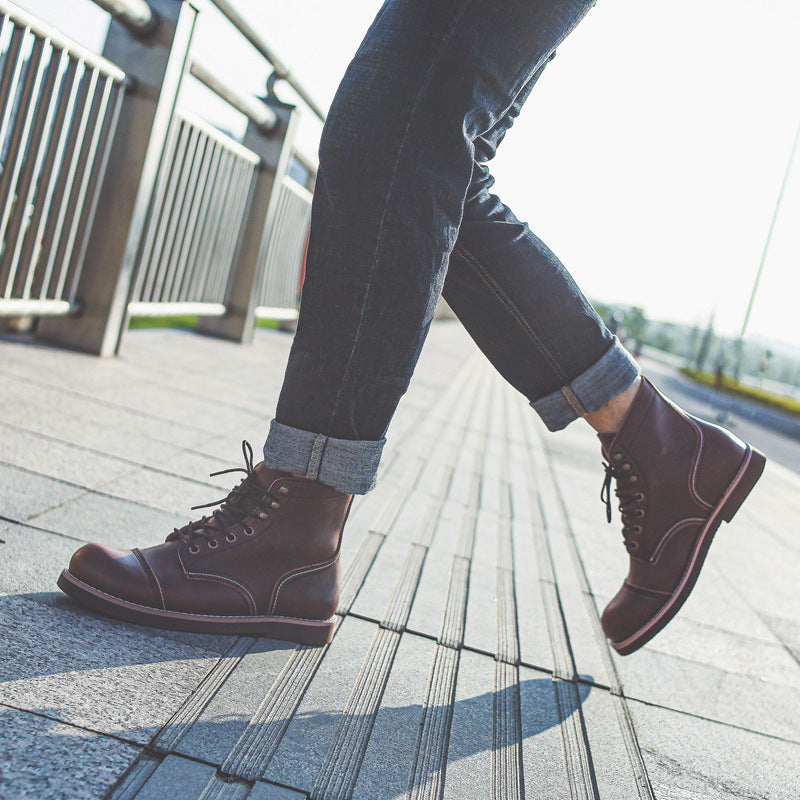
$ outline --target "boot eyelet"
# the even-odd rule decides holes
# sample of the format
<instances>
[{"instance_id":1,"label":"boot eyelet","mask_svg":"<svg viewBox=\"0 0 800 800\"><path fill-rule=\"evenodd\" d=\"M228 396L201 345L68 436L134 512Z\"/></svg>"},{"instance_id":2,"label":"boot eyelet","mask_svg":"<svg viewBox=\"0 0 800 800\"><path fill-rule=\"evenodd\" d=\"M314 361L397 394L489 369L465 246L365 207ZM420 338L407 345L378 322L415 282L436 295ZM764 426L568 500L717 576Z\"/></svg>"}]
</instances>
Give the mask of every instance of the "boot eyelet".
<instances>
[{"instance_id":1,"label":"boot eyelet","mask_svg":"<svg viewBox=\"0 0 800 800\"><path fill-rule=\"evenodd\" d=\"M201 551L200 550L199 546L195 545L190 545L188 549L191 554L197 554Z\"/></svg>"},{"instance_id":2,"label":"boot eyelet","mask_svg":"<svg viewBox=\"0 0 800 800\"><path fill-rule=\"evenodd\" d=\"M624 471L628 471L631 469L631 465L629 463L625 463L621 466Z\"/></svg>"},{"instance_id":3,"label":"boot eyelet","mask_svg":"<svg viewBox=\"0 0 800 800\"><path fill-rule=\"evenodd\" d=\"M613 459L617 461L621 460L623 456L622 455L621 453L616 453L615 455L614 453Z\"/></svg>"},{"instance_id":4,"label":"boot eyelet","mask_svg":"<svg viewBox=\"0 0 800 800\"><path fill-rule=\"evenodd\" d=\"M629 479L631 483L634 483L638 481L638 477L636 475L632 475Z\"/></svg>"},{"instance_id":5,"label":"boot eyelet","mask_svg":"<svg viewBox=\"0 0 800 800\"><path fill-rule=\"evenodd\" d=\"M636 494L636 500L639 501L639 502L644 500L644 494L640 492Z\"/></svg>"},{"instance_id":6,"label":"boot eyelet","mask_svg":"<svg viewBox=\"0 0 800 800\"><path fill-rule=\"evenodd\" d=\"M277 501L273 501L270 505L271 508L275 509L279 509L280 507L280 503Z\"/></svg>"},{"instance_id":7,"label":"boot eyelet","mask_svg":"<svg viewBox=\"0 0 800 800\"><path fill-rule=\"evenodd\" d=\"M637 525L633 527L632 531L636 534L640 534L642 531L642 527L638 525Z\"/></svg>"},{"instance_id":8,"label":"boot eyelet","mask_svg":"<svg viewBox=\"0 0 800 800\"><path fill-rule=\"evenodd\" d=\"M253 528L249 526L248 526L244 528L244 532L246 536L253 536L255 532Z\"/></svg>"},{"instance_id":9,"label":"boot eyelet","mask_svg":"<svg viewBox=\"0 0 800 800\"><path fill-rule=\"evenodd\" d=\"M211 549L216 549L218 546L218 542L213 539L208 541L208 547Z\"/></svg>"},{"instance_id":10,"label":"boot eyelet","mask_svg":"<svg viewBox=\"0 0 800 800\"><path fill-rule=\"evenodd\" d=\"M235 542L237 538L236 535L232 533L228 533L225 537L227 542Z\"/></svg>"},{"instance_id":11,"label":"boot eyelet","mask_svg":"<svg viewBox=\"0 0 800 800\"><path fill-rule=\"evenodd\" d=\"M263 511L258 511L257 515L260 519L265 520L269 518L269 514Z\"/></svg>"},{"instance_id":12,"label":"boot eyelet","mask_svg":"<svg viewBox=\"0 0 800 800\"><path fill-rule=\"evenodd\" d=\"M637 509L636 513L636 517L639 518L643 518L645 514L644 510L640 509Z\"/></svg>"},{"instance_id":13,"label":"boot eyelet","mask_svg":"<svg viewBox=\"0 0 800 800\"><path fill-rule=\"evenodd\" d=\"M289 487L285 486L281 486L278 491L283 495L288 495L290 491Z\"/></svg>"},{"instance_id":14,"label":"boot eyelet","mask_svg":"<svg viewBox=\"0 0 800 800\"><path fill-rule=\"evenodd\" d=\"M638 542L632 541L628 543L628 546L630 550L637 550L639 546Z\"/></svg>"}]
</instances>

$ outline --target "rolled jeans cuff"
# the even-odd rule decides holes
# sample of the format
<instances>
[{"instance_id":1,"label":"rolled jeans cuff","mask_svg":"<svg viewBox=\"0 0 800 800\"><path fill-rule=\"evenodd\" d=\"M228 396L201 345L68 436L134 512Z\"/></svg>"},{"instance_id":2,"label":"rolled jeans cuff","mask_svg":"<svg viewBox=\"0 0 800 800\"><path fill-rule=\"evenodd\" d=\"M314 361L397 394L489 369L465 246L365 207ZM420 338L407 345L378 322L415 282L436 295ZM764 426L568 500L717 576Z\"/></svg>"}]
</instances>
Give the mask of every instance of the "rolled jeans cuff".
<instances>
[{"instance_id":1,"label":"rolled jeans cuff","mask_svg":"<svg viewBox=\"0 0 800 800\"><path fill-rule=\"evenodd\" d=\"M559 390L532 402L531 405L551 432L560 430L576 419L603 407L612 399L623 392L635 381L641 371L633 357L615 336L614 342L609 350L596 362L583 373Z\"/></svg>"},{"instance_id":2,"label":"rolled jeans cuff","mask_svg":"<svg viewBox=\"0 0 800 800\"><path fill-rule=\"evenodd\" d=\"M265 465L270 468L303 475L310 479L316 480L346 494L365 494L375 486L376 476L386 438L377 441L363 440L343 440L294 428L273 420L263 450Z\"/></svg>"}]
</instances>

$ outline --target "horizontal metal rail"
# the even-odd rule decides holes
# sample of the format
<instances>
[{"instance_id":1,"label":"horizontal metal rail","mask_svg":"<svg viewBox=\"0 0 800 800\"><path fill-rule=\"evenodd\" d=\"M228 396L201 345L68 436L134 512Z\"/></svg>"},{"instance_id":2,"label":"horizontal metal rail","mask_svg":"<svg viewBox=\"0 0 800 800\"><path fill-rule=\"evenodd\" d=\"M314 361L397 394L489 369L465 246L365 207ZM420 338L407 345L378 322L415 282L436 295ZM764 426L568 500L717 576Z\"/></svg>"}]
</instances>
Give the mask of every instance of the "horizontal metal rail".
<instances>
[{"instance_id":1,"label":"horizontal metal rail","mask_svg":"<svg viewBox=\"0 0 800 800\"><path fill-rule=\"evenodd\" d=\"M190 64L190 74L227 103L242 113L251 121L260 128L268 132L274 129L277 123L277 116L271 108L256 98L242 95L222 81L200 62L193 59Z\"/></svg>"},{"instance_id":2,"label":"horizontal metal rail","mask_svg":"<svg viewBox=\"0 0 800 800\"><path fill-rule=\"evenodd\" d=\"M207 317L224 316L228 310L224 304L193 302L132 302L127 306L130 317L145 317L200 316Z\"/></svg>"},{"instance_id":3,"label":"horizontal metal rail","mask_svg":"<svg viewBox=\"0 0 800 800\"><path fill-rule=\"evenodd\" d=\"M28 29L37 37L48 40L54 50L68 50L74 57L90 67L100 69L115 80L122 81L126 74L109 61L68 38L58 31L7 0L0 0L0 14L11 15L18 26Z\"/></svg>"},{"instance_id":4,"label":"horizontal metal rail","mask_svg":"<svg viewBox=\"0 0 800 800\"><path fill-rule=\"evenodd\" d=\"M325 121L326 115L300 83L278 57L255 28L237 11L229 0L210 0L219 10L272 66L276 76L289 84L308 107L321 121Z\"/></svg>"},{"instance_id":5,"label":"horizontal metal rail","mask_svg":"<svg viewBox=\"0 0 800 800\"><path fill-rule=\"evenodd\" d=\"M92 0L96 5L109 13L133 34L139 36L144 36L150 34L158 24L158 17L144 0Z\"/></svg>"}]
</instances>

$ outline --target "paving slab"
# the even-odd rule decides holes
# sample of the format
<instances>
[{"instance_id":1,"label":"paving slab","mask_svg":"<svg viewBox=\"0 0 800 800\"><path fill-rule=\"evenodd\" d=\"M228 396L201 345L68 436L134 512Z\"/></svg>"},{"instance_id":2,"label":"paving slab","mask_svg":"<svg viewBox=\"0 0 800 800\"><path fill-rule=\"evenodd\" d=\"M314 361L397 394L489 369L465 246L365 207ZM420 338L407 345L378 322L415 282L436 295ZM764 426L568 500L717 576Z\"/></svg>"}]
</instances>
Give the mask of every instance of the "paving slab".
<instances>
[{"instance_id":1,"label":"paving slab","mask_svg":"<svg viewBox=\"0 0 800 800\"><path fill-rule=\"evenodd\" d=\"M187 521L187 514L170 512L113 496L103 492L88 492L80 495L72 502L66 503L58 508L41 513L32 518L37 527L68 535L86 542L96 542L111 546L127 548L156 545L164 541L167 535L176 527L182 527Z\"/></svg>"},{"instance_id":2,"label":"paving slab","mask_svg":"<svg viewBox=\"0 0 800 800\"><path fill-rule=\"evenodd\" d=\"M169 716L216 663L217 655L152 633L137 626L120 624L86 614L65 602L44 604L22 595L0 596L0 635L3 645L0 655L0 703L141 744L147 744Z\"/></svg>"},{"instance_id":3,"label":"paving slab","mask_svg":"<svg viewBox=\"0 0 800 800\"><path fill-rule=\"evenodd\" d=\"M13 521L22 521L32 518L82 495L86 492L82 487L68 484L44 475L0 463L0 516Z\"/></svg>"},{"instance_id":4,"label":"paving slab","mask_svg":"<svg viewBox=\"0 0 800 800\"><path fill-rule=\"evenodd\" d=\"M94 800L105 795L140 752L139 748L119 740L60 723L52 719L0 706L0 740L3 756L0 760L0 797L10 800Z\"/></svg>"},{"instance_id":5,"label":"paving slab","mask_svg":"<svg viewBox=\"0 0 800 800\"><path fill-rule=\"evenodd\" d=\"M800 794L800 745L779 740L732 727L632 701L631 710L656 796L665 800L720 800L732 798L763 798L767 800L795 800Z\"/></svg>"}]
</instances>

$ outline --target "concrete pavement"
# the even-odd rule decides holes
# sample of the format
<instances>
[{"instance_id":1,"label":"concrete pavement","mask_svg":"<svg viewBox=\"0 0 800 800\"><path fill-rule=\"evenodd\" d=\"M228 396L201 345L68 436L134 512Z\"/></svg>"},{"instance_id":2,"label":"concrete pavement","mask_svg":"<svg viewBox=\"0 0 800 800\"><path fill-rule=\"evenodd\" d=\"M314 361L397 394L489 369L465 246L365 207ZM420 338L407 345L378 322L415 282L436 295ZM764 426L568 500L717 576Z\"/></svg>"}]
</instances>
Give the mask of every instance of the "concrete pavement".
<instances>
[{"instance_id":1,"label":"concrete pavement","mask_svg":"<svg viewBox=\"0 0 800 800\"><path fill-rule=\"evenodd\" d=\"M109 620L81 609L55 590L55 579L73 551L87 540L123 546L156 544L190 517L189 507L224 495L230 476L208 479L207 473L238 464L240 440L262 441L277 395L290 338L261 330L250 348L176 331L132 331L120 359L102 360L10 339L0 341L0 670L0 798L228 799L551 798L714 800L725 798L796 800L800 794L800 549L794 529L800 516L800 477L772 462L745 508L720 531L696 590L677 618L642 651L622 659L608 649L597 616L626 573L618 521L607 527L599 495L603 475L596 439L586 426L574 425L555 437L547 433L521 398L497 377L456 323L436 323L412 385L392 428L378 488L359 502L347 527L343 556L346 576L335 639L326 649L305 648L262 638L209 636L152 630Z\"/></svg>"}]
</instances>

